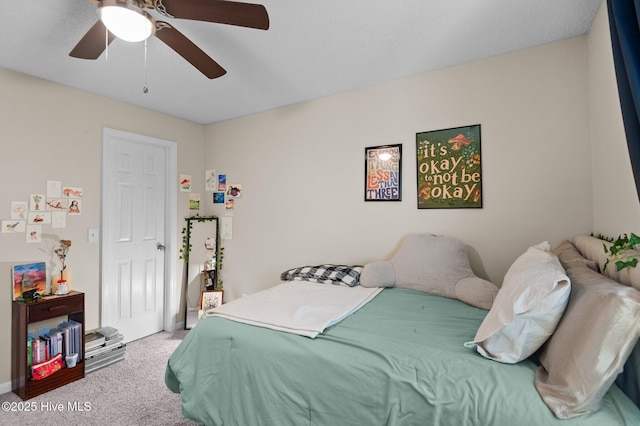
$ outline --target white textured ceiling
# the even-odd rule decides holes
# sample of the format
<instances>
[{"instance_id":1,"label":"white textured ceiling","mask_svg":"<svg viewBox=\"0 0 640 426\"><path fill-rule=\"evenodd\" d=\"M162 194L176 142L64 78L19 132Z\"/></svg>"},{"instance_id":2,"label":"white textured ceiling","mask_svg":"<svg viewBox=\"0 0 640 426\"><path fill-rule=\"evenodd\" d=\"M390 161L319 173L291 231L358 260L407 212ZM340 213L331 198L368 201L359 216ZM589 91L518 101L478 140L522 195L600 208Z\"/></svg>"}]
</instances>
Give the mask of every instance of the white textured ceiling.
<instances>
[{"instance_id":1,"label":"white textured ceiling","mask_svg":"<svg viewBox=\"0 0 640 426\"><path fill-rule=\"evenodd\" d=\"M202 22L163 18L192 40L228 71L222 78L209 80L160 41L152 37L148 42L147 75L149 92L144 95L144 43L127 43L116 39L109 47L107 60L104 54L96 61L71 58L68 53L97 19L96 6L88 0L0 0L0 66L202 124L206 124L347 91L584 34L588 31L603 0L275 0L253 1L265 5L270 17L270 29L266 31Z\"/></svg>"}]
</instances>

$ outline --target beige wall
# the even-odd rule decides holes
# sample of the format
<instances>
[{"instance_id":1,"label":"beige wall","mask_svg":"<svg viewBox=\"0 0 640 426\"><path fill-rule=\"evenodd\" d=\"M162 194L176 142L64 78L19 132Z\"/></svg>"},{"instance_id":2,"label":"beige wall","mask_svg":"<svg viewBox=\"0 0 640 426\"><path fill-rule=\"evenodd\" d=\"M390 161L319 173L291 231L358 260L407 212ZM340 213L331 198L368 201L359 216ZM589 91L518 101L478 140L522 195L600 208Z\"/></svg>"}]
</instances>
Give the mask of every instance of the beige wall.
<instances>
[{"instance_id":1,"label":"beige wall","mask_svg":"<svg viewBox=\"0 0 640 426\"><path fill-rule=\"evenodd\" d=\"M25 262L44 261L52 265L51 244L61 238L72 240L73 244L68 255L68 267L73 273L73 288L86 293L86 329L99 327L99 297L100 291L99 244L87 242L87 229L100 227L102 130L107 127L177 142L178 149L178 173L193 174L196 190L202 191L203 162L202 158L204 131L203 126L111 100L4 69L0 69L0 85L2 92L0 99L0 118L2 137L2 153L0 157L0 180L2 187L0 194L0 219L10 219L11 200L27 200L30 193L46 193L46 180L59 180L65 185L82 187L84 192L82 215L67 218L67 228L52 229L50 225L43 225L43 244L26 244L24 234L0 234L0 275L4 284L0 299L0 342L10 342L11 322L10 270L13 264ZM10 344L0 346L0 385L10 381ZM189 215L187 194L178 192L178 199L176 239L181 242L180 230L185 216ZM178 266L176 282L181 283L181 261ZM173 248L173 257L177 260L177 249Z\"/></svg>"},{"instance_id":2,"label":"beige wall","mask_svg":"<svg viewBox=\"0 0 640 426\"><path fill-rule=\"evenodd\" d=\"M206 128L206 164L227 175L227 182L243 184L243 197L236 200L233 222L233 239L225 242L224 288L231 299L278 283L279 272L291 267L328 262L361 264L389 257L402 236L411 232L428 232L458 236L475 250L473 265L478 273L499 284L510 263L530 245L549 239L554 245L562 239L591 231L593 218L589 134L587 37L579 37L343 94L211 125ZM415 133L481 123L484 209L417 210ZM403 143L402 203L363 202L364 148L368 146ZM224 216L224 207L207 202L206 210Z\"/></svg>"},{"instance_id":3,"label":"beige wall","mask_svg":"<svg viewBox=\"0 0 640 426\"><path fill-rule=\"evenodd\" d=\"M588 38L590 111L591 123L591 138L593 150L592 163L594 207L594 231L614 237L620 234L632 232L640 235L640 205L634 184L622 119L614 69L608 19L604 2L602 7L593 24Z\"/></svg>"},{"instance_id":4,"label":"beige wall","mask_svg":"<svg viewBox=\"0 0 640 426\"><path fill-rule=\"evenodd\" d=\"M281 271L290 267L321 262L364 263L390 256L400 238L408 232L431 232L458 236L470 245L474 269L499 284L509 265L527 246L547 239L552 242L594 230L613 235L637 230L640 213L625 146L611 60L606 13L603 6L589 35L335 96L204 127L0 68L0 120L2 132L0 219L8 218L11 201L25 199L31 192L43 192L47 178L79 186L85 190L84 214L69 219L65 230L44 229L50 239L65 238L74 240L68 263L74 274L74 287L87 293L87 328L99 326L99 246L87 243L87 229L100 226L100 180L102 127L107 127L178 142L178 173L192 174L195 190L203 195L203 212L225 216L224 207L213 205L203 189L204 168L227 174L229 183L243 183L244 196L236 201L232 240L225 241L225 294L232 298L276 284ZM415 132L481 123L484 206L483 210L416 210ZM363 202L364 147L393 143L403 143L403 201L399 203L367 203ZM0 341L10 342L10 268L13 263L51 260L43 245L26 244L24 236L0 234L0 276L5 277L5 294L0 299ZM0 347L0 387L10 381L10 346ZM178 244L183 217L189 216L186 193L178 193ZM181 282L182 263L178 261L176 282Z\"/></svg>"}]
</instances>

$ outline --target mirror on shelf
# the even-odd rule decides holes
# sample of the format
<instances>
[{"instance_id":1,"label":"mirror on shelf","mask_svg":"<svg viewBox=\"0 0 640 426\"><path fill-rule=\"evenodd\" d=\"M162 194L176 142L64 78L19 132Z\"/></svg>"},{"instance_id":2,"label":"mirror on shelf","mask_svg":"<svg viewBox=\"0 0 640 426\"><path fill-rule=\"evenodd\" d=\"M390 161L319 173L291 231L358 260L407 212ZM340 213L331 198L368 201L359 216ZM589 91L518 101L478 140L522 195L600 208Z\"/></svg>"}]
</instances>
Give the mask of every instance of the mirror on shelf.
<instances>
[{"instance_id":1,"label":"mirror on shelf","mask_svg":"<svg viewBox=\"0 0 640 426\"><path fill-rule=\"evenodd\" d=\"M184 260L186 272L185 276L186 282L183 287L185 304L185 329L189 329L197 324L201 293L205 290L215 290L218 282L219 247L220 243L218 218L214 216L201 217L196 216L185 219L187 223L183 233L183 246L181 255Z\"/></svg>"}]
</instances>

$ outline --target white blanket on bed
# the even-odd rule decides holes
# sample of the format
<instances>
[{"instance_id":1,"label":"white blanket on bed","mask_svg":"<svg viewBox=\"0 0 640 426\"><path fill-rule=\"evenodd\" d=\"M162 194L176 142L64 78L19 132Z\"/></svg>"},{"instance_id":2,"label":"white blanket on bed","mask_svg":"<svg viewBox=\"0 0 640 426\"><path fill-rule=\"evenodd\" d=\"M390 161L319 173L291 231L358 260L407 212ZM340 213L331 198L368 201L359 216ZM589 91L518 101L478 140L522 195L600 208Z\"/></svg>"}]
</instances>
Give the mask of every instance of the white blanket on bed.
<instances>
[{"instance_id":1,"label":"white blanket on bed","mask_svg":"<svg viewBox=\"0 0 640 426\"><path fill-rule=\"evenodd\" d=\"M205 316L217 316L244 323L296 334L313 338L330 326L337 323L366 304L382 291L382 288L349 287L327 284L322 284L305 281L290 281L256 293L240 298L207 311Z\"/></svg>"}]
</instances>

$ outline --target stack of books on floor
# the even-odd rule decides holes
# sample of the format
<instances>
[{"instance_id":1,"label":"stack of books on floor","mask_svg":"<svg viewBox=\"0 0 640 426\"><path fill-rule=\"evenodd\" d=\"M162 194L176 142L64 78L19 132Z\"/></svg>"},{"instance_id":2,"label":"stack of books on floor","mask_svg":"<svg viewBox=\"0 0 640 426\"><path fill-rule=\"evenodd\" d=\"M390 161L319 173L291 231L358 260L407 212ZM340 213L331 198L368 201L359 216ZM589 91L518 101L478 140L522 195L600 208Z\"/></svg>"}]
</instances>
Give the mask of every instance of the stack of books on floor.
<instances>
[{"instance_id":1,"label":"stack of books on floor","mask_svg":"<svg viewBox=\"0 0 640 426\"><path fill-rule=\"evenodd\" d=\"M112 364L124 360L126 345L122 341L124 336L116 329L110 326L106 326L90 332L85 335L85 373L89 373Z\"/></svg>"}]
</instances>

